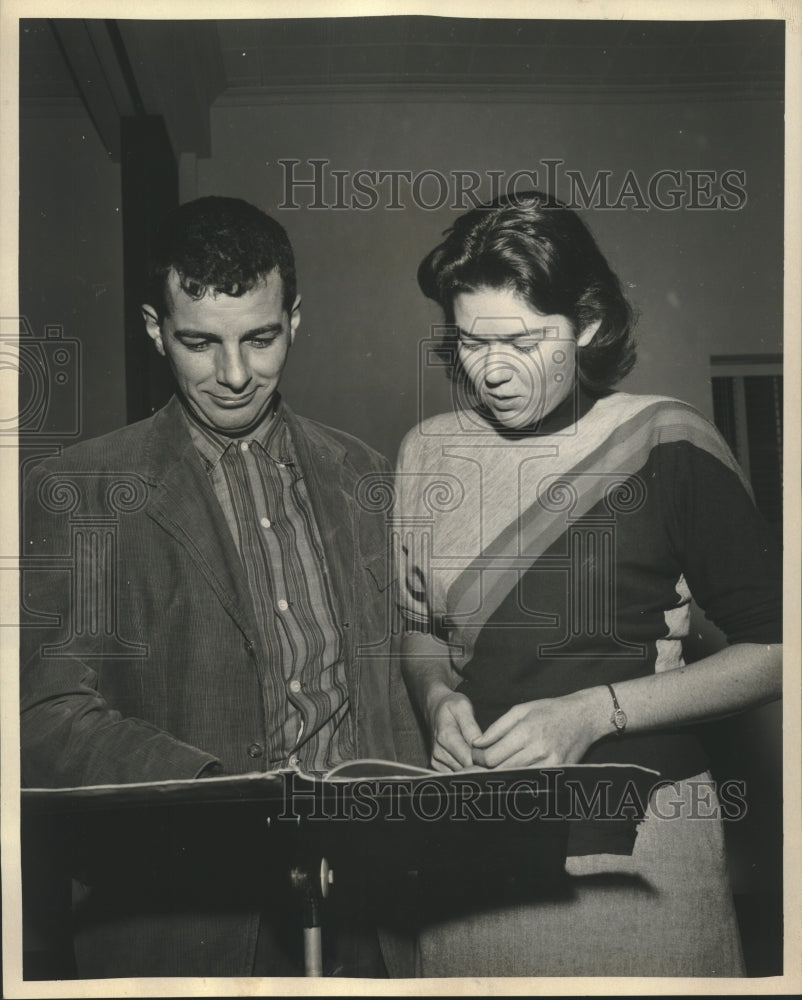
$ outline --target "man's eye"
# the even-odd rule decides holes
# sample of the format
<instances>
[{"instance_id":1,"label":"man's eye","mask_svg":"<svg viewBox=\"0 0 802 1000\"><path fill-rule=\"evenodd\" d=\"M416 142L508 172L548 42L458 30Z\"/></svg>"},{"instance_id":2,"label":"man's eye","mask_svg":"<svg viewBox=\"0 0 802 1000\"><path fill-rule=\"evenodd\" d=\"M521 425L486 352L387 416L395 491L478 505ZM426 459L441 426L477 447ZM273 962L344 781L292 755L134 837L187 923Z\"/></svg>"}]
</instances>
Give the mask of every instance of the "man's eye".
<instances>
[{"instance_id":1,"label":"man's eye","mask_svg":"<svg viewBox=\"0 0 802 1000\"><path fill-rule=\"evenodd\" d=\"M515 343L515 348L518 352L526 354L531 354L540 347L540 341L519 341Z\"/></svg>"},{"instance_id":2,"label":"man's eye","mask_svg":"<svg viewBox=\"0 0 802 1000\"><path fill-rule=\"evenodd\" d=\"M199 352L207 349L209 345L209 341L184 341L184 346L189 350L195 352Z\"/></svg>"},{"instance_id":3,"label":"man's eye","mask_svg":"<svg viewBox=\"0 0 802 1000\"><path fill-rule=\"evenodd\" d=\"M480 345L480 341L469 341L461 339L459 343L461 348L468 351L475 351Z\"/></svg>"},{"instance_id":4,"label":"man's eye","mask_svg":"<svg viewBox=\"0 0 802 1000\"><path fill-rule=\"evenodd\" d=\"M275 342L276 338L274 337L267 338L255 338L250 341L251 345L257 348L266 348L271 346Z\"/></svg>"}]
</instances>

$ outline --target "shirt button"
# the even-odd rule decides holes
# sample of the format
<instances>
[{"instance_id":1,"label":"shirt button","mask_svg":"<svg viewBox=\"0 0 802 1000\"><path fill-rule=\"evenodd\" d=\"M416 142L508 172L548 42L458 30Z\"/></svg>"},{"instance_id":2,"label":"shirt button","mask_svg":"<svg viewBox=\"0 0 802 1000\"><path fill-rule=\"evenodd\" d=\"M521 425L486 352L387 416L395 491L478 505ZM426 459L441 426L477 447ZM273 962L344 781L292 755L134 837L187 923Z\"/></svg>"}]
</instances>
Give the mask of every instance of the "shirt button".
<instances>
[{"instance_id":1,"label":"shirt button","mask_svg":"<svg viewBox=\"0 0 802 1000\"><path fill-rule=\"evenodd\" d=\"M264 517L265 518L261 518L260 523L262 527L266 529L270 528L271 524L270 520L268 518Z\"/></svg>"},{"instance_id":2,"label":"shirt button","mask_svg":"<svg viewBox=\"0 0 802 1000\"><path fill-rule=\"evenodd\" d=\"M245 640L243 644L245 649L247 653L252 655L254 651L254 644L249 640Z\"/></svg>"},{"instance_id":3,"label":"shirt button","mask_svg":"<svg viewBox=\"0 0 802 1000\"><path fill-rule=\"evenodd\" d=\"M248 442L244 441L240 443L240 451L245 452L249 451L249 446Z\"/></svg>"},{"instance_id":4,"label":"shirt button","mask_svg":"<svg viewBox=\"0 0 802 1000\"><path fill-rule=\"evenodd\" d=\"M302 685L300 681L294 678L289 684L289 688L292 692L297 693L302 690Z\"/></svg>"},{"instance_id":5,"label":"shirt button","mask_svg":"<svg viewBox=\"0 0 802 1000\"><path fill-rule=\"evenodd\" d=\"M262 745L258 743L251 743L247 749L247 753L250 758L256 758L261 757L264 751Z\"/></svg>"},{"instance_id":6,"label":"shirt button","mask_svg":"<svg viewBox=\"0 0 802 1000\"><path fill-rule=\"evenodd\" d=\"M288 610L289 605L287 601L282 598L277 603L279 610L284 611Z\"/></svg>"}]
</instances>

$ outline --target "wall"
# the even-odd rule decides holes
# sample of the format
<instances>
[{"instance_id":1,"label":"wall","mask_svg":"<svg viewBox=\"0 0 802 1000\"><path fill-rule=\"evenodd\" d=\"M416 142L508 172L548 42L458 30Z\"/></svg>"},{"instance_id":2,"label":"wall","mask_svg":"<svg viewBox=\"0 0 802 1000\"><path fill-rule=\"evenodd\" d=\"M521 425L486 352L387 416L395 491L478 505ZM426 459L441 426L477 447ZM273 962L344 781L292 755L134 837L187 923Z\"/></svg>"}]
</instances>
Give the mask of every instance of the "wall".
<instances>
[{"instance_id":1,"label":"wall","mask_svg":"<svg viewBox=\"0 0 802 1000\"><path fill-rule=\"evenodd\" d=\"M20 121L20 231L19 243L20 309L30 324L34 337L43 337L45 325L61 325L65 339L78 340L80 347L82 387L79 412L81 437L92 437L125 424L125 394L122 266L122 229L120 211L120 167L109 159L86 112L77 103L73 110L45 116L22 113Z\"/></svg>"},{"instance_id":2,"label":"wall","mask_svg":"<svg viewBox=\"0 0 802 1000\"><path fill-rule=\"evenodd\" d=\"M241 196L276 214L288 230L296 248L303 301L301 330L285 381L286 394L298 410L358 434L393 458L402 433L417 420L417 344L440 319L437 309L422 298L414 278L418 263L459 213L448 205L430 212L413 205L408 183L400 182L399 209L391 209L389 181L379 186L380 206L370 211L310 209L314 192L302 187L288 199L281 159L297 159L296 177L312 178L311 158L328 159L328 170L428 170L503 171L506 178L519 169L539 169L541 186L546 182L544 159L563 159L556 194L570 197L564 170L580 170L588 185L598 170L611 170L612 202L631 169L643 189L658 169L745 171L746 204L739 210L594 210L584 214L640 312L640 363L624 387L679 396L712 415L708 360L711 354L777 352L782 350L782 108L765 102L606 103L458 102L420 100L412 102L299 103L257 107L215 106L212 113L213 157L199 162L190 183L185 174L182 198L214 193ZM439 376L427 380L427 407L444 410L449 405L446 385ZM322 200L332 206L338 199L331 174ZM439 191L432 180L420 192L431 205ZM279 207L292 199L302 207L296 210ZM480 196L491 191L487 179Z\"/></svg>"}]
</instances>

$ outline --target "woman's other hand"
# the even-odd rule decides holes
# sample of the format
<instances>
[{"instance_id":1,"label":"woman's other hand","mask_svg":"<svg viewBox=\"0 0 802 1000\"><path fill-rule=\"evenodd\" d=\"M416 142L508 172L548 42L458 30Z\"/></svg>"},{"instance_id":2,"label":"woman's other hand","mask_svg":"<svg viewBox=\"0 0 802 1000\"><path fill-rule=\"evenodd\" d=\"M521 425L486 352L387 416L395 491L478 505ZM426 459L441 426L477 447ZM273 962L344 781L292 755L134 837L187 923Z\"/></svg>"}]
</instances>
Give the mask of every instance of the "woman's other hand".
<instances>
[{"instance_id":1,"label":"woman's other hand","mask_svg":"<svg viewBox=\"0 0 802 1000\"><path fill-rule=\"evenodd\" d=\"M437 771L455 771L474 766L472 750L472 743L483 734L475 719L471 703L467 696L455 692L443 684L437 684L432 686L427 699L427 713L432 742L431 766Z\"/></svg>"},{"instance_id":2,"label":"woman's other hand","mask_svg":"<svg viewBox=\"0 0 802 1000\"><path fill-rule=\"evenodd\" d=\"M609 696L604 688L592 688L563 697L533 701L516 705L488 727L485 733L473 740L472 760L474 764L491 768L523 767L536 764L546 767L578 763L584 756L589 746L607 732L600 727L607 724L610 714L605 698L609 701Z\"/></svg>"}]
</instances>

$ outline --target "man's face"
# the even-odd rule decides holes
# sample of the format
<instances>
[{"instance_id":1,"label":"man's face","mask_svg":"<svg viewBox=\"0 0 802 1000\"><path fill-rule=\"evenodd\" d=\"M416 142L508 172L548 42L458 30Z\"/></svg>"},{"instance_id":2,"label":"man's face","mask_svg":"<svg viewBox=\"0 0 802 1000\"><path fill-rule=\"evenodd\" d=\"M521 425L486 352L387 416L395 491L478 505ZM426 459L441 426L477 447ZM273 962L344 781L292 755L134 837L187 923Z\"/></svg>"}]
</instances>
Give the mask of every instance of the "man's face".
<instances>
[{"instance_id":1,"label":"man's face","mask_svg":"<svg viewBox=\"0 0 802 1000\"><path fill-rule=\"evenodd\" d=\"M161 324L151 306L143 306L147 330L159 352L168 359L184 400L199 421L217 431L232 436L241 435L256 428L270 410L300 319L298 297L289 316L282 303L282 280L275 269L252 289L239 297L207 292L201 299L193 299L182 290L176 272L170 272L167 281L167 314Z\"/></svg>"}]
</instances>

